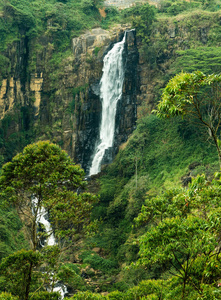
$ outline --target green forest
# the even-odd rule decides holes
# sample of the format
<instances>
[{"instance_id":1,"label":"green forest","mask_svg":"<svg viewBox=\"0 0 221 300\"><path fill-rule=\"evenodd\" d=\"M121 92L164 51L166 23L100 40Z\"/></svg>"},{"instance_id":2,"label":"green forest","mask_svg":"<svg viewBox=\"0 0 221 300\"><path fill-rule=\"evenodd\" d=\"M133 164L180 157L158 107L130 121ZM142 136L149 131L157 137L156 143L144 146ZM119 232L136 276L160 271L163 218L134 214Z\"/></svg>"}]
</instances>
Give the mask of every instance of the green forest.
<instances>
[{"instance_id":1,"label":"green forest","mask_svg":"<svg viewBox=\"0 0 221 300\"><path fill-rule=\"evenodd\" d=\"M100 299L121 300L212 300L221 299L221 117L221 0L161 0L156 7L152 2L138 2L129 8L121 9L111 6L104 7L104 0L0 0L0 93L4 86L4 81L13 74L19 78L24 96L9 113L4 112L0 125L0 300L62 300L60 293L52 290L59 284L66 286L68 292L63 299L90 300ZM60 82L65 73L65 64L73 54L71 40L94 28L109 30L120 24L135 28L141 66L145 66L147 78L141 78L140 82L146 82L150 93L149 101L142 100L142 84L139 92L140 100L137 106L136 128L119 150L112 163L105 165L97 176L85 181L85 171L64 151L65 141L61 139L57 142L55 132L61 130L59 112L53 118L47 115L34 117L35 95L25 90L32 74L38 74L43 67L47 76L43 101L49 112L58 106L62 112L57 96L61 94ZM57 242L54 246L43 246L48 235L43 227L37 228L38 210L44 209L48 211L53 233ZM70 88L71 100L67 107L65 114L74 118L76 100L89 88L86 84ZM22 67L16 59L17 44L23 49ZM88 66L93 66L93 57L87 57ZM100 49L95 47L94 56L98 57ZM33 198L37 200L33 207Z\"/></svg>"}]
</instances>

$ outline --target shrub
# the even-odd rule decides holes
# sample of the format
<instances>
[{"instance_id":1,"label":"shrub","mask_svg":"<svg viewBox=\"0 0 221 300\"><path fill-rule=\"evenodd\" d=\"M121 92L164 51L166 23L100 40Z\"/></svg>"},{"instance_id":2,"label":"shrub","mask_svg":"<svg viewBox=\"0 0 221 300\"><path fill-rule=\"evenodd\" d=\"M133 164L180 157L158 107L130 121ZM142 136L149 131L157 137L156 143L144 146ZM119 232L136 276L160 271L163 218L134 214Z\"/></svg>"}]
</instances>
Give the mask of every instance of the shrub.
<instances>
[{"instance_id":1,"label":"shrub","mask_svg":"<svg viewBox=\"0 0 221 300\"><path fill-rule=\"evenodd\" d=\"M121 292L117 291L115 291L108 294L108 300L120 300L124 299L125 294Z\"/></svg>"},{"instance_id":2,"label":"shrub","mask_svg":"<svg viewBox=\"0 0 221 300\"><path fill-rule=\"evenodd\" d=\"M30 299L35 300L60 300L61 298L60 294L57 292L47 292L43 291L41 292L30 294Z\"/></svg>"},{"instance_id":3,"label":"shrub","mask_svg":"<svg viewBox=\"0 0 221 300\"><path fill-rule=\"evenodd\" d=\"M83 263L89 264L93 269L100 270L106 272L107 272L117 267L117 262L110 259L107 259L103 258L97 254L92 252L86 251L86 253L84 252L81 256L82 260L83 258Z\"/></svg>"},{"instance_id":4,"label":"shrub","mask_svg":"<svg viewBox=\"0 0 221 300\"><path fill-rule=\"evenodd\" d=\"M18 297L16 296L11 295L11 293L4 292L0 294L0 300L18 300Z\"/></svg>"},{"instance_id":5,"label":"shrub","mask_svg":"<svg viewBox=\"0 0 221 300\"><path fill-rule=\"evenodd\" d=\"M106 297L101 295L92 293L87 291L88 292L79 292L72 297L67 299L71 300L100 300L107 299Z\"/></svg>"}]
</instances>

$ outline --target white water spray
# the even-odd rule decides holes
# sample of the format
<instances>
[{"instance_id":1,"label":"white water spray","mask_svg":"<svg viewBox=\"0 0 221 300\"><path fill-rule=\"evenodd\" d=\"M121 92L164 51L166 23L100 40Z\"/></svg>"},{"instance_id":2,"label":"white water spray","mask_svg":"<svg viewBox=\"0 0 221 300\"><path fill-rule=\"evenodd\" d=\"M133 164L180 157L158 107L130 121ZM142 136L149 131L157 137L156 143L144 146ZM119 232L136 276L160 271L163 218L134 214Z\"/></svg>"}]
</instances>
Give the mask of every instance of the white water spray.
<instances>
[{"instance_id":1,"label":"white water spray","mask_svg":"<svg viewBox=\"0 0 221 300\"><path fill-rule=\"evenodd\" d=\"M89 176L96 174L100 172L101 164L106 150L113 146L115 126L115 119L116 113L117 103L120 99L122 95L122 91L124 79L123 51L125 45L126 33L125 31L124 37L122 41L115 44L114 46L107 54L104 58L103 74L100 83L100 96L102 103L102 118L100 128L99 144L97 145L90 170L89 172Z\"/></svg>"}]
</instances>

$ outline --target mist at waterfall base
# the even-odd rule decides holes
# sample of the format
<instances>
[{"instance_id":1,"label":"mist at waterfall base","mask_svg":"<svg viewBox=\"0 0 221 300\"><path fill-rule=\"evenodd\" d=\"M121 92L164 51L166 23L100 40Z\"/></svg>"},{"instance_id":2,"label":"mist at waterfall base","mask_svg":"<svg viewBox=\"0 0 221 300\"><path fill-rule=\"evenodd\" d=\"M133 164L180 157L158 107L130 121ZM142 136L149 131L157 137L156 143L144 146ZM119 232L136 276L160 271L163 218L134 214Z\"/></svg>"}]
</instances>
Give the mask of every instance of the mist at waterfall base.
<instances>
[{"instance_id":1,"label":"mist at waterfall base","mask_svg":"<svg viewBox=\"0 0 221 300\"><path fill-rule=\"evenodd\" d=\"M123 40L115 44L112 49L108 52L104 58L103 70L103 74L100 83L100 98L102 102L102 114L99 137L99 140L96 146L92 162L89 173L89 176L94 175L100 172L102 161L106 152L113 146L115 127L115 118L116 114L117 104L120 99L122 95L123 84L124 80L124 68L123 55L126 37L126 31L124 34Z\"/></svg>"},{"instance_id":2,"label":"mist at waterfall base","mask_svg":"<svg viewBox=\"0 0 221 300\"><path fill-rule=\"evenodd\" d=\"M48 235L48 237L45 242L45 243L40 242L41 247L48 246L55 246L56 244L55 236L54 236L52 228L50 222L46 219L48 219L48 213L44 207L42 207L38 210L37 215L37 221L36 219L37 224L41 224L44 226L43 227ZM67 290L66 286L62 284L57 282L54 288L48 288L48 291L53 292L59 292L61 296L61 299L63 299L65 295L66 293L67 295ZM33 209L37 209L36 207L38 200L38 199L34 197L32 200L33 205Z\"/></svg>"}]
</instances>

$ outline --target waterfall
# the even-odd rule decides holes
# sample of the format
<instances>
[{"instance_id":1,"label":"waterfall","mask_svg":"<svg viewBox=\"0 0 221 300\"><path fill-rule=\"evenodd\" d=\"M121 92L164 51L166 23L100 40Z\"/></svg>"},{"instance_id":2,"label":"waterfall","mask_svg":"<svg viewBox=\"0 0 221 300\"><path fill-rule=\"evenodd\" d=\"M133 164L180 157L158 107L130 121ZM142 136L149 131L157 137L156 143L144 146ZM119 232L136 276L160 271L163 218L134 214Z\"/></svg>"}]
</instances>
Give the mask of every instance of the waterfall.
<instances>
[{"instance_id":1,"label":"waterfall","mask_svg":"<svg viewBox=\"0 0 221 300\"><path fill-rule=\"evenodd\" d=\"M94 153L94 155L90 169L89 176L99 173L105 152L113 146L115 127L115 120L117 105L117 103L121 98L124 79L123 51L125 46L126 32L125 33L122 41L115 44L112 49L108 52L104 58L103 71L102 77L100 81L100 98L102 102L102 117L101 121L99 137L99 141Z\"/></svg>"},{"instance_id":2,"label":"waterfall","mask_svg":"<svg viewBox=\"0 0 221 300\"><path fill-rule=\"evenodd\" d=\"M47 237L46 244L48 246L52 246L56 245L55 237L54 236L50 222L46 219L46 217L48 214L44 207L42 207L38 213L37 218L37 223L44 225L45 230L48 235L49 233L48 239ZM42 248L43 247L45 246L41 244Z\"/></svg>"},{"instance_id":3,"label":"waterfall","mask_svg":"<svg viewBox=\"0 0 221 300\"><path fill-rule=\"evenodd\" d=\"M56 242L51 225L49 221L47 219L48 213L43 206L38 210L37 214L37 218L36 220L37 224L39 223L43 225L48 236L46 241L46 245L48 246L52 246L56 245ZM67 293L67 289L65 285L58 283L56 283L54 288L52 289L48 289L52 292L59 292L61 296L61 299L64 299L65 294ZM33 197L32 201L33 205L33 209L37 209L36 207L38 200L36 197ZM42 247L44 247L44 244L41 244Z\"/></svg>"}]
</instances>

